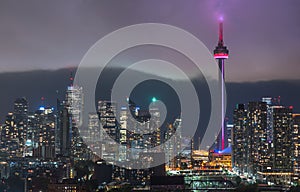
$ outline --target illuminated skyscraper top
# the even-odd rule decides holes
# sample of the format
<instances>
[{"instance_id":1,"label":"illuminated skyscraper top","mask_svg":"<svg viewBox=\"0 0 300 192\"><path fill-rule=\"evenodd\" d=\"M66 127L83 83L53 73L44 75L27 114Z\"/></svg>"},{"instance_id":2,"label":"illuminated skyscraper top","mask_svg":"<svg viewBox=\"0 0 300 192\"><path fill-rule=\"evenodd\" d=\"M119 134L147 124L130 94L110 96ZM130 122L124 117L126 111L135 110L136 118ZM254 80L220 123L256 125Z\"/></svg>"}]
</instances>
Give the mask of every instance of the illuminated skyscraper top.
<instances>
[{"instance_id":1,"label":"illuminated skyscraper top","mask_svg":"<svg viewBox=\"0 0 300 192\"><path fill-rule=\"evenodd\" d=\"M223 18L220 18L219 21L219 37L218 44L214 51L214 58L219 60L220 59L227 59L229 55L229 52L226 46L224 46L223 35Z\"/></svg>"}]
</instances>

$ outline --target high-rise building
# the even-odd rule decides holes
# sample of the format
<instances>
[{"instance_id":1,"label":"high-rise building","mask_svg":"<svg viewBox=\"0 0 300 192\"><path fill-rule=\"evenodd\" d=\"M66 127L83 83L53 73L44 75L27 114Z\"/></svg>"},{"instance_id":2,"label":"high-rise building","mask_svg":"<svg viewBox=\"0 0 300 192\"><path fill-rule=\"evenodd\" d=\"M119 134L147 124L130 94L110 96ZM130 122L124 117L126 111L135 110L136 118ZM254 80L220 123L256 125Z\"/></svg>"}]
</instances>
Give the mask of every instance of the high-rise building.
<instances>
[{"instance_id":1,"label":"high-rise building","mask_svg":"<svg viewBox=\"0 0 300 192\"><path fill-rule=\"evenodd\" d=\"M274 99L271 97L263 97L262 100L262 102L266 102L267 106L267 140L269 144L270 142L270 145L273 141L273 112L272 107L274 104Z\"/></svg>"},{"instance_id":2,"label":"high-rise building","mask_svg":"<svg viewBox=\"0 0 300 192\"><path fill-rule=\"evenodd\" d=\"M25 152L25 146L27 139L27 134L28 116L28 103L27 99L23 97L24 98L17 98L14 102L14 111L16 127L18 131L18 137L20 146L19 146L23 153ZM24 153L23 156L25 155Z\"/></svg>"},{"instance_id":3,"label":"high-rise building","mask_svg":"<svg viewBox=\"0 0 300 192\"><path fill-rule=\"evenodd\" d=\"M23 143L23 138L20 137L20 134L18 130L16 120L16 115L15 117L14 113L8 113L8 114L6 117L5 123L2 129L1 140L2 151L7 152L12 157L21 157L23 152L23 147L22 149Z\"/></svg>"},{"instance_id":4,"label":"high-rise building","mask_svg":"<svg viewBox=\"0 0 300 192\"><path fill-rule=\"evenodd\" d=\"M118 152L119 152L118 157L119 157L119 161L125 161L127 158L127 154L128 138L127 131L129 124L129 118L130 112L128 108L126 107L121 107L119 118L119 121L118 121L120 125L119 124L120 128L119 139L120 144Z\"/></svg>"},{"instance_id":5,"label":"high-rise building","mask_svg":"<svg viewBox=\"0 0 300 192\"><path fill-rule=\"evenodd\" d=\"M68 109L70 115L71 113L73 126L78 128L79 124L80 126L82 122L83 106L83 92L82 87L74 86L68 86L66 93L66 106Z\"/></svg>"},{"instance_id":6,"label":"high-rise building","mask_svg":"<svg viewBox=\"0 0 300 192\"><path fill-rule=\"evenodd\" d=\"M83 137L85 137L84 141L86 142L92 151L95 155L100 156L101 152L101 145L102 135L102 131L100 127L99 117L97 113L89 113L88 115L89 119L88 124L88 128L84 134L83 133Z\"/></svg>"},{"instance_id":7,"label":"high-rise building","mask_svg":"<svg viewBox=\"0 0 300 192\"><path fill-rule=\"evenodd\" d=\"M181 146L182 148L181 141L182 143L181 126L181 119L175 119L174 123L168 125L167 130L165 134L165 140L171 142L168 142L167 149L163 149L166 151L164 151L166 156L165 159L168 160L167 165L170 168L178 168L180 165L180 159L179 154L181 151Z\"/></svg>"},{"instance_id":8,"label":"high-rise building","mask_svg":"<svg viewBox=\"0 0 300 192\"><path fill-rule=\"evenodd\" d=\"M28 114L27 132L27 138L25 146L25 156L33 156L33 149L37 147L39 140L38 125L37 125L35 113L31 112L29 113Z\"/></svg>"},{"instance_id":9,"label":"high-rise building","mask_svg":"<svg viewBox=\"0 0 300 192\"><path fill-rule=\"evenodd\" d=\"M248 171L249 172L253 174L256 174L260 169L260 167L265 165L269 163L270 159L268 158L267 147L268 143L267 142L267 104L264 102L249 102L248 104L247 119L247 129L248 139L247 146L249 150Z\"/></svg>"},{"instance_id":10,"label":"high-rise building","mask_svg":"<svg viewBox=\"0 0 300 192\"><path fill-rule=\"evenodd\" d=\"M293 137L292 141L293 147L293 172L294 176L293 181L297 183L299 183L300 177L300 114L293 114L293 119L292 132Z\"/></svg>"},{"instance_id":11,"label":"high-rise building","mask_svg":"<svg viewBox=\"0 0 300 192\"><path fill-rule=\"evenodd\" d=\"M292 144L292 109L288 107L279 106L275 106L271 109L273 109L273 131L274 153L274 167L277 171L284 172L292 172L292 159L293 155Z\"/></svg>"},{"instance_id":12,"label":"high-rise building","mask_svg":"<svg viewBox=\"0 0 300 192\"><path fill-rule=\"evenodd\" d=\"M111 139L117 142L119 142L119 133L117 121L116 119L117 105L115 102L111 101L99 101L98 104L98 108L97 112L99 116L100 122L105 133L103 133L102 143L101 148L101 158L102 158L108 161L108 162L113 161L117 158L117 154L116 153L118 149L116 148L119 147L113 144L115 143L109 140L110 139Z\"/></svg>"},{"instance_id":13,"label":"high-rise building","mask_svg":"<svg viewBox=\"0 0 300 192\"><path fill-rule=\"evenodd\" d=\"M7 114L5 124L2 129L1 140L2 146L4 150L9 152L9 153L12 157L16 156L20 157L21 156L25 156L25 151L26 146L25 146L27 139L28 111L28 103L26 99L24 98L17 98L14 102L14 109L13 113L9 113Z\"/></svg>"},{"instance_id":14,"label":"high-rise building","mask_svg":"<svg viewBox=\"0 0 300 192\"><path fill-rule=\"evenodd\" d=\"M225 120L225 75L225 60L228 58L229 52L226 46L224 46L223 35L223 18L220 18L219 29L219 37L218 44L214 51L214 58L218 61L219 69L221 73L221 79L220 77L219 82L221 85L221 115L222 120L220 136L221 142L221 148L218 150L224 150L226 146L225 145L225 137L226 133L225 124L224 120Z\"/></svg>"},{"instance_id":15,"label":"high-rise building","mask_svg":"<svg viewBox=\"0 0 300 192\"><path fill-rule=\"evenodd\" d=\"M150 126L150 131L153 135L152 143L152 147L160 145L161 141L161 126L160 128L161 120L161 116L160 111L158 107L157 105L156 107L156 98L155 100L151 100L153 101L152 104L153 104L149 109L150 115L151 113Z\"/></svg>"},{"instance_id":16,"label":"high-rise building","mask_svg":"<svg viewBox=\"0 0 300 192\"><path fill-rule=\"evenodd\" d=\"M59 154L63 155L64 156L69 156L71 151L71 147L72 129L72 120L67 108L65 107L59 111L59 126L58 135L59 143L58 141L59 147Z\"/></svg>"},{"instance_id":17,"label":"high-rise building","mask_svg":"<svg viewBox=\"0 0 300 192\"><path fill-rule=\"evenodd\" d=\"M271 109L272 141L266 140L265 145L269 147L263 151L267 154L269 161L258 173L258 177L262 178L269 182L276 184L289 184L292 182L293 168L293 147L292 142L293 138L292 125L292 109L288 107L280 106L271 106Z\"/></svg>"},{"instance_id":18,"label":"high-rise building","mask_svg":"<svg viewBox=\"0 0 300 192\"><path fill-rule=\"evenodd\" d=\"M38 141L37 148L35 148L33 152L33 156L40 158L47 159L51 159L55 158L55 146L56 120L56 115L53 110L53 108L41 108L35 112L36 123L38 123L36 125L38 129L37 134L38 132Z\"/></svg>"},{"instance_id":19,"label":"high-rise building","mask_svg":"<svg viewBox=\"0 0 300 192\"><path fill-rule=\"evenodd\" d=\"M27 98L22 97L24 98L17 98L14 103L14 114L18 117L16 118L21 118L23 119L27 117L28 107L28 103L26 99Z\"/></svg>"},{"instance_id":20,"label":"high-rise building","mask_svg":"<svg viewBox=\"0 0 300 192\"><path fill-rule=\"evenodd\" d=\"M247 112L246 112L244 104L238 104L234 110L233 114L233 118L232 139L232 167L238 171L238 172L242 173L246 172L248 155L247 154L248 150L247 145L248 140L247 139L248 135L247 134L246 122L247 118Z\"/></svg>"},{"instance_id":21,"label":"high-rise building","mask_svg":"<svg viewBox=\"0 0 300 192\"><path fill-rule=\"evenodd\" d=\"M97 110L100 119L101 125L102 123L103 128L108 135L110 137L115 140L119 139L118 138L117 126L117 122L116 118L117 118L116 114L117 110L117 106L116 102L110 101L99 101L98 104L98 112Z\"/></svg>"},{"instance_id":22,"label":"high-rise building","mask_svg":"<svg viewBox=\"0 0 300 192\"><path fill-rule=\"evenodd\" d=\"M82 117L84 108L83 97L84 97L82 87L76 86L77 85L72 85L67 88L66 95L65 106L67 107L69 115L71 116L72 123L71 138L71 154L74 158L79 160L86 159L90 158L90 153L89 155L87 147L85 144L81 136L80 135L79 128L82 124Z\"/></svg>"},{"instance_id":23,"label":"high-rise building","mask_svg":"<svg viewBox=\"0 0 300 192\"><path fill-rule=\"evenodd\" d=\"M263 98L263 101L253 102L248 102L248 109L245 109L244 105L238 105L234 112L233 141L233 168L239 170L240 172L252 175L264 181L279 184L287 184L292 181L293 167L295 172L297 164L295 159L298 153L297 145L293 141L298 139L298 129L297 120L292 121L292 108L282 106L274 105L271 98Z\"/></svg>"}]
</instances>

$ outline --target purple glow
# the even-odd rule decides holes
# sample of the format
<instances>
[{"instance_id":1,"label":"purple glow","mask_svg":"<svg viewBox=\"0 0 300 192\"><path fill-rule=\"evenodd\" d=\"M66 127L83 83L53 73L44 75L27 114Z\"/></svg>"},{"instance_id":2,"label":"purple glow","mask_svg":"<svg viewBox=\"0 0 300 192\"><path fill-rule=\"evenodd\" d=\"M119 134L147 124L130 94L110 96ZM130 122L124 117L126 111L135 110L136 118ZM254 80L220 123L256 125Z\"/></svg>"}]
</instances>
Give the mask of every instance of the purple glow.
<instances>
[{"instance_id":1,"label":"purple glow","mask_svg":"<svg viewBox=\"0 0 300 192\"><path fill-rule=\"evenodd\" d=\"M219 16L219 21L222 22L224 21L224 17L223 16Z\"/></svg>"}]
</instances>

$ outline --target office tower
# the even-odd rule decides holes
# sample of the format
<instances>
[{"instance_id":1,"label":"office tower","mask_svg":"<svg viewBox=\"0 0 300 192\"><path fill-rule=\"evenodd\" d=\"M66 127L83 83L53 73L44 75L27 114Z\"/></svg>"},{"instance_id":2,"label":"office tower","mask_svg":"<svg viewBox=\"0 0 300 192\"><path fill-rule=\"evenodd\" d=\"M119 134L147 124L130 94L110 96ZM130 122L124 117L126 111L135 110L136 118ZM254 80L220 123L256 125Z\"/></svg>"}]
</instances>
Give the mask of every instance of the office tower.
<instances>
[{"instance_id":1,"label":"office tower","mask_svg":"<svg viewBox=\"0 0 300 192\"><path fill-rule=\"evenodd\" d=\"M59 111L59 126L58 135L59 143L58 141L59 147L59 154L65 156L69 156L71 151L71 147L72 129L72 120L67 108L65 107Z\"/></svg>"},{"instance_id":2,"label":"office tower","mask_svg":"<svg viewBox=\"0 0 300 192\"><path fill-rule=\"evenodd\" d=\"M296 157L298 153L297 145L298 135L298 126L297 124L298 120L295 115L294 121L292 121L292 108L282 106L274 105L273 99L269 98L263 98L263 102L248 102L248 109L245 109L243 105L239 105L234 112L233 143L233 167L241 172L250 174L266 182L269 182L277 184L288 184L291 180L293 165L296 173L297 167Z\"/></svg>"},{"instance_id":3,"label":"office tower","mask_svg":"<svg viewBox=\"0 0 300 192\"><path fill-rule=\"evenodd\" d=\"M14 102L14 114L16 115L17 119L18 117L23 119L26 118L28 110L28 103L26 99L27 98L22 97L24 98L17 98Z\"/></svg>"},{"instance_id":4,"label":"office tower","mask_svg":"<svg viewBox=\"0 0 300 192\"><path fill-rule=\"evenodd\" d=\"M37 147L38 141L39 140L38 135L38 127L35 125L37 124L36 122L35 113L31 112L28 113L27 131L26 136L27 134L27 139L25 145L25 156L33 156L33 149Z\"/></svg>"},{"instance_id":5,"label":"office tower","mask_svg":"<svg viewBox=\"0 0 300 192\"><path fill-rule=\"evenodd\" d=\"M103 127L103 128L108 135L110 137L115 140L117 140L117 130L116 111L117 105L115 102L111 101L99 101L98 104L98 113L100 121Z\"/></svg>"},{"instance_id":6,"label":"office tower","mask_svg":"<svg viewBox=\"0 0 300 192\"><path fill-rule=\"evenodd\" d=\"M292 142L293 138L292 123L292 108L288 107L274 105L269 108L271 108L272 136L273 140L271 141L266 140L265 143L268 148L264 150L270 158L266 158L269 162L264 165L258 173L258 177L266 181L271 183L283 185L290 184L292 180L293 170L293 147Z\"/></svg>"},{"instance_id":7,"label":"office tower","mask_svg":"<svg viewBox=\"0 0 300 192\"><path fill-rule=\"evenodd\" d=\"M26 99L24 98L17 98L14 102L14 111L6 116L5 124L3 126L1 132L1 141L2 149L6 152L8 152L11 157L18 157L25 156L27 136L28 114L27 115L28 109L28 103Z\"/></svg>"},{"instance_id":8,"label":"office tower","mask_svg":"<svg viewBox=\"0 0 300 192\"><path fill-rule=\"evenodd\" d=\"M273 116L272 118L273 114L272 107L274 104L274 99L271 97L263 97L262 100L262 102L266 102L267 106L267 140L269 144L272 144L273 142Z\"/></svg>"},{"instance_id":9,"label":"office tower","mask_svg":"<svg viewBox=\"0 0 300 192\"><path fill-rule=\"evenodd\" d=\"M161 141L161 126L160 128L161 120L160 111L158 107L157 105L156 107L156 98L154 101L152 98L152 102L153 104L149 109L149 111L151 115L150 124L150 130L153 135L153 139L151 145L152 143L152 147L160 145Z\"/></svg>"},{"instance_id":10,"label":"office tower","mask_svg":"<svg viewBox=\"0 0 300 192\"><path fill-rule=\"evenodd\" d=\"M56 116L53 110L53 108L41 108L35 112L36 123L38 135L38 141L37 148L35 148L33 152L33 156L40 158L47 159L51 159L55 158L55 143L56 123Z\"/></svg>"},{"instance_id":11,"label":"office tower","mask_svg":"<svg viewBox=\"0 0 300 192\"><path fill-rule=\"evenodd\" d=\"M233 140L232 138L233 146L232 144L233 160L233 168L243 173L247 172L248 173L254 175L259 171L266 168L266 166L270 166L272 163L269 150L269 144L267 141L267 103L258 101L260 102L249 102L247 110L243 104L239 104L234 111Z\"/></svg>"},{"instance_id":12,"label":"office tower","mask_svg":"<svg viewBox=\"0 0 300 192\"><path fill-rule=\"evenodd\" d=\"M133 140L131 137L131 144L136 148L142 148L146 150L147 151L149 150L153 152L152 148L156 147L156 146L160 145L161 141L160 116L160 112L158 107L154 101L149 109L149 111L140 109L137 106L136 111L136 117L135 121L132 125L134 129L133 134L131 134L131 136L135 135L136 137ZM139 132L144 132L142 135L138 134L136 135L136 133L141 133Z\"/></svg>"},{"instance_id":13,"label":"office tower","mask_svg":"<svg viewBox=\"0 0 300 192\"><path fill-rule=\"evenodd\" d=\"M247 130L248 138L247 147L249 150L248 154L249 158L248 163L248 172L254 174L261 168L259 167L269 164L270 159L268 159L267 146L268 145L267 140L267 104L264 102L249 102L248 104L247 119Z\"/></svg>"},{"instance_id":14,"label":"office tower","mask_svg":"<svg viewBox=\"0 0 300 192\"><path fill-rule=\"evenodd\" d=\"M128 137L127 129L129 125L129 122L128 122L130 118L129 119L130 112L128 108L126 107L121 107L121 109L119 117L119 121L120 131L119 136L120 134L119 140L120 144L118 158L119 156L119 161L125 161L127 157L127 153Z\"/></svg>"},{"instance_id":15,"label":"office tower","mask_svg":"<svg viewBox=\"0 0 300 192\"><path fill-rule=\"evenodd\" d=\"M248 154L247 156L248 149L247 146L248 139L246 123L247 117L247 112L245 108L244 104L238 104L234 110L233 114L233 118L232 139L232 167L239 172L242 173L246 172Z\"/></svg>"},{"instance_id":16,"label":"office tower","mask_svg":"<svg viewBox=\"0 0 300 192\"><path fill-rule=\"evenodd\" d=\"M71 155L72 155L74 159L85 159L89 158L89 153L85 151L87 150L86 146L83 141L83 140L80 135L79 128L82 124L82 117L84 104L83 101L83 96L84 98L82 87L76 86L77 85L72 85L67 88L66 95L65 105L67 108L72 120L72 128L71 133L72 131L71 144Z\"/></svg>"},{"instance_id":17,"label":"office tower","mask_svg":"<svg viewBox=\"0 0 300 192\"><path fill-rule=\"evenodd\" d=\"M117 146L112 142L108 140L111 139L117 142L119 142L119 133L116 118L116 110L117 105L115 102L111 101L99 101L98 104L98 108L97 112L104 132L106 133L103 133L102 147L102 151L101 158L102 158L108 161L108 162L113 161L117 158L116 152L117 150Z\"/></svg>"},{"instance_id":18,"label":"office tower","mask_svg":"<svg viewBox=\"0 0 300 192\"><path fill-rule=\"evenodd\" d=\"M88 128L86 132L86 133L82 134L84 135L82 136L86 138L84 140L86 143L90 148L94 154L99 156L101 153L101 145L102 135L102 131L100 127L99 117L97 113L89 113L88 115L89 119L88 124Z\"/></svg>"},{"instance_id":19,"label":"office tower","mask_svg":"<svg viewBox=\"0 0 300 192\"><path fill-rule=\"evenodd\" d=\"M292 145L292 109L288 107L278 106L274 106L272 107L273 113L273 131L274 153L274 169L280 172L292 172L292 158L293 154Z\"/></svg>"},{"instance_id":20,"label":"office tower","mask_svg":"<svg viewBox=\"0 0 300 192\"><path fill-rule=\"evenodd\" d=\"M300 175L300 114L293 114L292 132L293 137L292 141L293 147L292 146L293 152L293 172L294 176L293 181L296 181L294 182L299 183Z\"/></svg>"},{"instance_id":21,"label":"office tower","mask_svg":"<svg viewBox=\"0 0 300 192\"><path fill-rule=\"evenodd\" d=\"M120 118L119 122L120 124L120 143L126 145L127 143L127 131L128 121L129 111L126 106L121 108L119 119Z\"/></svg>"},{"instance_id":22,"label":"office tower","mask_svg":"<svg viewBox=\"0 0 300 192\"><path fill-rule=\"evenodd\" d=\"M28 115L28 103L25 97L21 98L17 98L14 102L14 111L16 127L18 132L19 146L21 150L22 148L22 152L24 152L25 144L27 140L27 133ZM24 157L24 154L23 155Z\"/></svg>"},{"instance_id":23,"label":"office tower","mask_svg":"<svg viewBox=\"0 0 300 192\"><path fill-rule=\"evenodd\" d=\"M60 129L61 125L61 115L60 115L63 108L63 102L61 102L58 98L56 101L56 123L57 127L56 125L55 138L55 154L59 156L61 155L61 127Z\"/></svg>"},{"instance_id":24,"label":"office tower","mask_svg":"<svg viewBox=\"0 0 300 192\"><path fill-rule=\"evenodd\" d=\"M68 86L66 93L66 105L70 114L72 118L73 127L77 127L78 128L79 124L80 126L82 122L83 106L83 92L82 87L74 86Z\"/></svg>"},{"instance_id":25,"label":"office tower","mask_svg":"<svg viewBox=\"0 0 300 192\"><path fill-rule=\"evenodd\" d=\"M8 153L10 157L21 157L23 152L23 147L22 149L23 144L22 143L23 139L21 138L20 137L20 133L18 130L16 122L16 116L13 114L15 113L8 113L7 117L6 115L5 123L2 129L1 139L2 151L3 151Z\"/></svg>"},{"instance_id":26,"label":"office tower","mask_svg":"<svg viewBox=\"0 0 300 192\"><path fill-rule=\"evenodd\" d=\"M166 147L167 147L164 151L166 155L165 159L169 161L168 162L167 164L169 168L178 168L180 165L180 159L179 154L181 151L181 142L182 138L181 131L181 119L176 119L173 124L169 124L167 128L167 130L165 134L165 141L170 141Z\"/></svg>"},{"instance_id":27,"label":"office tower","mask_svg":"<svg viewBox=\"0 0 300 192\"><path fill-rule=\"evenodd\" d=\"M223 35L223 21L221 17L219 24L219 37L218 44L214 51L214 57L217 61L219 66L219 69L221 73L221 79L219 79L219 83L221 83L221 114L222 114L220 118L222 118L221 131L221 135L220 133L221 139L221 149L219 150L224 150L226 146L225 145L225 137L226 133L225 126L225 122L223 122L225 118L225 86L225 59L227 59L229 54L229 52L226 46L224 46Z\"/></svg>"},{"instance_id":28,"label":"office tower","mask_svg":"<svg viewBox=\"0 0 300 192\"><path fill-rule=\"evenodd\" d=\"M168 160L167 165L170 168L174 168L176 167L175 164L173 157L174 157L174 153L176 152L176 145L174 144L175 140L175 139L170 140L175 133L176 131L172 124L170 124L167 126L167 130L165 134L165 141L169 141L169 142L166 149L164 149L165 151L165 155L166 155L165 159Z\"/></svg>"}]
</instances>

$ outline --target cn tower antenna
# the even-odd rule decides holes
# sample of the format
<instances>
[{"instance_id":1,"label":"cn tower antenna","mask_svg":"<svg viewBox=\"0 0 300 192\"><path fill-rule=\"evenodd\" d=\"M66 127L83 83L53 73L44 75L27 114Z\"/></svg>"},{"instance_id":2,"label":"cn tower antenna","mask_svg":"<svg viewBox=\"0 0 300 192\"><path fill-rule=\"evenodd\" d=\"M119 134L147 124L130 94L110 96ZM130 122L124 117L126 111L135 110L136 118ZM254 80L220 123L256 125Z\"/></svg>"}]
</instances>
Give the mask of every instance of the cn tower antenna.
<instances>
[{"instance_id":1,"label":"cn tower antenna","mask_svg":"<svg viewBox=\"0 0 300 192\"><path fill-rule=\"evenodd\" d=\"M220 20L219 25L219 37L218 46L224 46L223 37L223 21Z\"/></svg>"}]
</instances>

